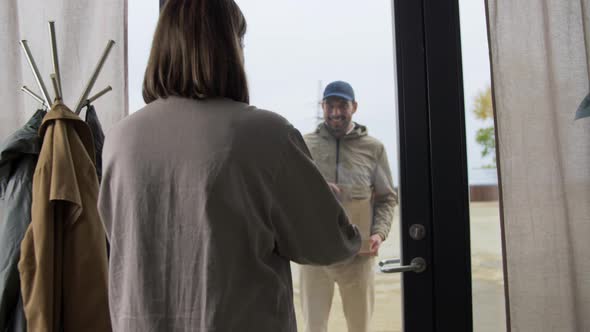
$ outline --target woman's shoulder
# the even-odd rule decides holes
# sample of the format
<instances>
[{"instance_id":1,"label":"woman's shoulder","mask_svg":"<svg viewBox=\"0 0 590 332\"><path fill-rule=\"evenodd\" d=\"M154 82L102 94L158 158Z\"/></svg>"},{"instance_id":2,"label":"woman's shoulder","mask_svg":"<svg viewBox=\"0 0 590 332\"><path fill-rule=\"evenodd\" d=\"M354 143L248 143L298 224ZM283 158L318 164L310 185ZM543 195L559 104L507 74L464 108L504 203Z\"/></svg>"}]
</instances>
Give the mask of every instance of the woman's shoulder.
<instances>
[{"instance_id":1,"label":"woman's shoulder","mask_svg":"<svg viewBox=\"0 0 590 332\"><path fill-rule=\"evenodd\" d=\"M270 164L275 164L277 157L283 154L291 142L292 136L298 132L287 119L277 113L267 110L258 108L250 105L244 112L241 112L237 121L234 121L235 136L233 141L238 155L242 155Z\"/></svg>"},{"instance_id":2,"label":"woman's shoulder","mask_svg":"<svg viewBox=\"0 0 590 332\"><path fill-rule=\"evenodd\" d=\"M255 106L248 106L245 111L243 119L245 124L258 125L262 125L270 128L267 129L272 129L283 130L291 126L291 125L287 119L275 112L268 110L259 108Z\"/></svg>"},{"instance_id":3,"label":"woman's shoulder","mask_svg":"<svg viewBox=\"0 0 590 332\"><path fill-rule=\"evenodd\" d=\"M255 132L260 135L266 136L270 139L274 138L278 139L282 137L287 137L292 132L294 128L288 120L282 116L272 111L263 109L253 106L249 106L241 113L237 122L239 127L249 133Z\"/></svg>"}]
</instances>

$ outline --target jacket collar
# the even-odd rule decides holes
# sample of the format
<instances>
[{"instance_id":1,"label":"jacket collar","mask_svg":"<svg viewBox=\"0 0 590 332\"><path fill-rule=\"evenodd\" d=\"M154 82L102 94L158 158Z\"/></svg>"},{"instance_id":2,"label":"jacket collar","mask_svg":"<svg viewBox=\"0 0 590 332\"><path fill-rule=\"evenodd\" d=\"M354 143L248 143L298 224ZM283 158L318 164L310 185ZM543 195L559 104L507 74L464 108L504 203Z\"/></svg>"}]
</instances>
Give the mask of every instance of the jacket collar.
<instances>
[{"instance_id":1,"label":"jacket collar","mask_svg":"<svg viewBox=\"0 0 590 332\"><path fill-rule=\"evenodd\" d=\"M363 137L368 135L368 130L366 126L358 124L359 123L354 122L354 126L353 130L349 133L342 137L342 139L355 139ZM324 121L317 126L315 133L324 138L330 138L335 139L335 138L330 131Z\"/></svg>"},{"instance_id":2,"label":"jacket collar","mask_svg":"<svg viewBox=\"0 0 590 332\"><path fill-rule=\"evenodd\" d=\"M53 124L57 121L65 121L71 124L73 129L75 130L86 148L93 162L95 162L94 149L94 143L92 138L92 134L87 124L64 104L60 102L58 102L53 105L51 109L44 118L40 128L39 129L39 135L43 137L49 125Z\"/></svg>"},{"instance_id":3,"label":"jacket collar","mask_svg":"<svg viewBox=\"0 0 590 332\"><path fill-rule=\"evenodd\" d=\"M56 102L51 108L51 109L44 118L39 131L39 135L42 136L44 135L48 125L56 120L63 120L72 121L75 123L84 123L82 119L72 111L64 104L60 102Z\"/></svg>"}]
</instances>

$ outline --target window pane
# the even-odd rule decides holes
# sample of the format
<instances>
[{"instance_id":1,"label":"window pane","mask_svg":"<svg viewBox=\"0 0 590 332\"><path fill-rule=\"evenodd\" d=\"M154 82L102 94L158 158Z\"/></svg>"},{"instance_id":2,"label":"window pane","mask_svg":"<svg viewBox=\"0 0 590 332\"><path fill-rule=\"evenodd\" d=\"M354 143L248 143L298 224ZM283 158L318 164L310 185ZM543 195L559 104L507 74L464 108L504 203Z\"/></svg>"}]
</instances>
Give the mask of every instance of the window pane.
<instances>
[{"instance_id":1,"label":"window pane","mask_svg":"<svg viewBox=\"0 0 590 332\"><path fill-rule=\"evenodd\" d=\"M384 143L396 189L398 183L396 95L391 0L366 1L336 0L315 1L237 0L248 21L248 29L245 39L245 58L251 93L251 103L258 107L271 110L284 116L304 134L312 132L323 122L323 112L320 105L323 89L332 81L343 80L352 84L358 103L358 110L353 116L353 121L366 126L369 134ZM374 292L375 302L370 331L401 331L401 287L399 274L383 274L377 271L377 262L382 259L398 258L400 253L399 232L399 210L396 206L389 237L383 244L378 256L372 260L370 275L374 278L375 288ZM328 331L347 331L347 324L343 309L343 304L337 283L330 282L335 287L328 322ZM302 311L301 267L292 263L294 290L294 298L299 330L304 331L306 321ZM360 284L363 276L359 275L355 284ZM335 271L334 279L341 276ZM326 289L321 286L318 292Z\"/></svg>"},{"instance_id":2,"label":"window pane","mask_svg":"<svg viewBox=\"0 0 590 332\"><path fill-rule=\"evenodd\" d=\"M506 330L504 287L497 173L495 158L495 144L490 72L485 6L484 0L460 0L460 14L466 119L466 128L470 192L470 202L473 305L474 332L494 332Z\"/></svg>"}]
</instances>

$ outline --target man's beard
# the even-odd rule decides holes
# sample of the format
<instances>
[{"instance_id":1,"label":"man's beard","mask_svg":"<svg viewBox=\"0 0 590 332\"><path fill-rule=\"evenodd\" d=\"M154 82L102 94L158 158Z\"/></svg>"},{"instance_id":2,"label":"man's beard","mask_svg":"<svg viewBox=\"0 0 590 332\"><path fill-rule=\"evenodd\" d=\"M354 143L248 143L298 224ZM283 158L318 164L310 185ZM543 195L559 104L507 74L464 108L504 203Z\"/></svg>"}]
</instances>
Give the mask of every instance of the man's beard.
<instances>
[{"instance_id":1,"label":"man's beard","mask_svg":"<svg viewBox=\"0 0 590 332\"><path fill-rule=\"evenodd\" d=\"M327 127L332 135L336 137L341 137L345 135L350 127L351 121L351 119L348 119L348 122L346 117L342 116L330 116L325 122ZM339 121L338 125L333 125L333 120L339 120Z\"/></svg>"}]
</instances>

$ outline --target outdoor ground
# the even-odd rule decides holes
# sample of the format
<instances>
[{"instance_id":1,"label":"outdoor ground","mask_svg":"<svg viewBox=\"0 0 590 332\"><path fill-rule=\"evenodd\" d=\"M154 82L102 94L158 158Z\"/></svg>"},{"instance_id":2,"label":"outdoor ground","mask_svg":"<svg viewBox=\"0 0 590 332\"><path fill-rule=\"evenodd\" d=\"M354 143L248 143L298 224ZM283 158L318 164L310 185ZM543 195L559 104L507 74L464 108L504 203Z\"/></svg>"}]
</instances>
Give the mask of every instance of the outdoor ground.
<instances>
[{"instance_id":1,"label":"outdoor ground","mask_svg":"<svg viewBox=\"0 0 590 332\"><path fill-rule=\"evenodd\" d=\"M504 294L502 268L499 211L498 202L471 203L471 237L473 292L473 306L474 332L496 332L505 331ZM385 274L378 272L376 267L376 300L371 332L393 332L402 330L401 313L401 279L399 274ZM392 226L390 237L384 244L380 252L379 260L399 257L399 216L396 212L396 224ZM338 292L335 292L329 324L329 332L347 332L346 325ZM300 311L298 266L292 263L293 275L295 304L299 331L303 331L303 320Z\"/></svg>"}]
</instances>

